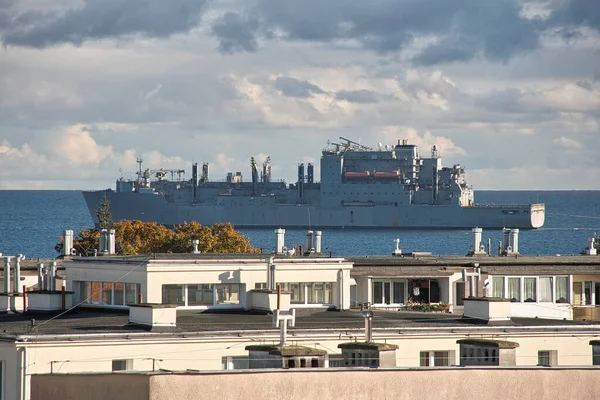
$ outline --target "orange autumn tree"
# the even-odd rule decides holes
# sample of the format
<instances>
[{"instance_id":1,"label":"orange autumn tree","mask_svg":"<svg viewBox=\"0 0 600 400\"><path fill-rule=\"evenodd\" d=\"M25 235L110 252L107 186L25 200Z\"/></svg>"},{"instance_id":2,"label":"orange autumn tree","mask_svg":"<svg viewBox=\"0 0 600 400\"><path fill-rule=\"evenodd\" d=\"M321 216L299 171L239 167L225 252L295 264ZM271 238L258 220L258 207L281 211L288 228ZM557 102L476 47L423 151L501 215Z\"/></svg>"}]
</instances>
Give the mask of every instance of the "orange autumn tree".
<instances>
[{"instance_id":1,"label":"orange autumn tree","mask_svg":"<svg viewBox=\"0 0 600 400\"><path fill-rule=\"evenodd\" d=\"M190 253L193 249L192 240L196 239L200 241L198 247L200 252L224 253L249 253L257 251L250 243L249 239L234 229L230 223L210 226L203 226L196 222L186 223L178 225L171 229L153 222L144 222L137 220L125 220L111 224L116 236L116 250L118 254L127 255L158 253ZM93 255L99 244L100 232L96 229L83 229L74 241L74 247L79 255ZM62 242L55 247L59 253L62 249Z\"/></svg>"}]
</instances>

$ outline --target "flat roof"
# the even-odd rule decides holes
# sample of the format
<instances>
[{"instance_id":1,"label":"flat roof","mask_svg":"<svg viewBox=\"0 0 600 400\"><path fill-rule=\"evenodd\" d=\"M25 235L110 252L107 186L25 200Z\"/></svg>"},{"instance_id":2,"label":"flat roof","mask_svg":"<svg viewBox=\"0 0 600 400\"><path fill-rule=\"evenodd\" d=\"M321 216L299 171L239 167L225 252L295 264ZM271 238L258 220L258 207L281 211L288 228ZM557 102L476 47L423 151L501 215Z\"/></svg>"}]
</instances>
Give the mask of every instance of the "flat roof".
<instances>
[{"instance_id":1,"label":"flat roof","mask_svg":"<svg viewBox=\"0 0 600 400\"><path fill-rule=\"evenodd\" d=\"M11 341L32 337L36 340L54 339L60 340L53 335L73 335L104 334L112 336L127 336L143 333L147 335L204 335L213 334L224 335L228 333L242 332L246 335L261 332L277 333L278 329L272 327L272 315L247 312L206 312L190 310L177 310L177 327L171 331L154 333L141 326L129 324L129 312L86 308L78 308L56 318L49 314L11 313L0 315L0 340ZM596 325L592 322L580 322L534 318L516 318L506 321L491 323L465 318L459 315L444 313L392 311L374 310L373 323L374 332L383 331L400 331L424 332L428 329L438 332L446 330L459 332L462 327L469 333L481 326L487 329L495 327L504 331L512 329L551 326L553 331L591 329L600 332L600 325ZM340 311L330 311L314 309L296 309L296 327L288 328L290 332L333 331L344 337L361 337L364 329L364 318L359 310ZM349 331L355 332L348 336Z\"/></svg>"}]
</instances>

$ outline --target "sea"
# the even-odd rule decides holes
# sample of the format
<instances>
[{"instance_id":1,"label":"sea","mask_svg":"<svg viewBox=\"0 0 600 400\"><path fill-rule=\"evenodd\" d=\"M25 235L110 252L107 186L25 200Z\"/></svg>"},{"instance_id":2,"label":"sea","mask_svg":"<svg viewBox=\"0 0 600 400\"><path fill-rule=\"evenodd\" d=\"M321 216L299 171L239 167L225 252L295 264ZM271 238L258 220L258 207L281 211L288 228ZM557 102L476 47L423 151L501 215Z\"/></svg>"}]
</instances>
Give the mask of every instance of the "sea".
<instances>
[{"instance_id":1,"label":"sea","mask_svg":"<svg viewBox=\"0 0 600 400\"><path fill-rule=\"evenodd\" d=\"M92 220L80 191L29 191L11 190L0 192L0 253L7 255L23 254L26 258L55 258L58 254L54 249L64 229L73 229L76 236L80 230L93 226ZM542 202L546 203L546 221L544 227L536 230L521 230L519 238L519 250L522 255L559 255L564 256L578 254L587 246L589 238L600 233L600 191L478 191L475 198L478 203L514 204ZM394 229L372 230L341 229L322 231L323 252L335 256L389 256L395 248L394 239L399 238L402 252L430 252L435 255L465 255L471 247L472 235L471 230L402 230ZM272 230L243 229L242 233L250 239L252 245L267 253L274 250L275 236ZM304 244L306 231L299 229L286 229L285 243L288 248ZM482 240L486 243L490 237L493 252L501 239L501 230L483 230Z\"/></svg>"}]
</instances>

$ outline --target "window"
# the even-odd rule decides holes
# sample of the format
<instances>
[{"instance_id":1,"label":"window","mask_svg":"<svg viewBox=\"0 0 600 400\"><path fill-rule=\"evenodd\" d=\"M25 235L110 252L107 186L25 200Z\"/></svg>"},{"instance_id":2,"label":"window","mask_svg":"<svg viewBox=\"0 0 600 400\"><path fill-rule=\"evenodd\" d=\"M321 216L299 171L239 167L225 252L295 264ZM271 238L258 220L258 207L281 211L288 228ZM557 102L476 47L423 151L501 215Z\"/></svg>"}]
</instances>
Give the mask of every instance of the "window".
<instances>
[{"instance_id":1,"label":"window","mask_svg":"<svg viewBox=\"0 0 600 400\"><path fill-rule=\"evenodd\" d=\"M451 353L453 358L454 352L448 351L421 351L420 354L420 367L446 366L450 366Z\"/></svg>"},{"instance_id":2,"label":"window","mask_svg":"<svg viewBox=\"0 0 600 400\"><path fill-rule=\"evenodd\" d=\"M539 351L538 352L538 366L550 366L557 365L558 354L556 350L541 350Z\"/></svg>"},{"instance_id":3,"label":"window","mask_svg":"<svg viewBox=\"0 0 600 400\"><path fill-rule=\"evenodd\" d=\"M586 305L592 305L592 282L584 282L584 298L585 296L584 303Z\"/></svg>"},{"instance_id":4,"label":"window","mask_svg":"<svg viewBox=\"0 0 600 400\"><path fill-rule=\"evenodd\" d=\"M552 288L553 288L553 277L539 277L539 302L553 302Z\"/></svg>"},{"instance_id":5,"label":"window","mask_svg":"<svg viewBox=\"0 0 600 400\"><path fill-rule=\"evenodd\" d=\"M162 304L168 304L185 305L184 289L184 285L162 285Z\"/></svg>"},{"instance_id":6,"label":"window","mask_svg":"<svg viewBox=\"0 0 600 400\"><path fill-rule=\"evenodd\" d=\"M112 360L112 371L120 371L131 370L133 365L133 360L131 359L122 359L118 360Z\"/></svg>"},{"instance_id":7,"label":"window","mask_svg":"<svg viewBox=\"0 0 600 400\"><path fill-rule=\"evenodd\" d=\"M213 289L212 285L208 284L199 284L197 285L187 285L187 306L213 305Z\"/></svg>"},{"instance_id":8,"label":"window","mask_svg":"<svg viewBox=\"0 0 600 400\"><path fill-rule=\"evenodd\" d=\"M598 341L594 341L590 343L592 346L592 365L600 366L600 342Z\"/></svg>"},{"instance_id":9,"label":"window","mask_svg":"<svg viewBox=\"0 0 600 400\"><path fill-rule=\"evenodd\" d=\"M405 288L404 282L394 282L393 285L393 302L397 304L399 304L404 303L405 293L404 287Z\"/></svg>"},{"instance_id":10,"label":"window","mask_svg":"<svg viewBox=\"0 0 600 400\"><path fill-rule=\"evenodd\" d=\"M505 297L504 292L504 277L492 277L492 297L503 298Z\"/></svg>"},{"instance_id":11,"label":"window","mask_svg":"<svg viewBox=\"0 0 600 400\"><path fill-rule=\"evenodd\" d=\"M217 300L217 304L240 304L240 284L215 284L216 290Z\"/></svg>"},{"instance_id":12,"label":"window","mask_svg":"<svg viewBox=\"0 0 600 400\"><path fill-rule=\"evenodd\" d=\"M104 304L108 305L112 304L112 283L108 283L104 282L106 283L102 283L102 304Z\"/></svg>"},{"instance_id":13,"label":"window","mask_svg":"<svg viewBox=\"0 0 600 400\"><path fill-rule=\"evenodd\" d=\"M140 284L130 283L126 283L125 286L125 292L126 304L137 304L137 296L140 292Z\"/></svg>"},{"instance_id":14,"label":"window","mask_svg":"<svg viewBox=\"0 0 600 400\"><path fill-rule=\"evenodd\" d=\"M528 277L524 278L524 301L527 302L536 302L536 278L526 278Z\"/></svg>"},{"instance_id":15,"label":"window","mask_svg":"<svg viewBox=\"0 0 600 400\"><path fill-rule=\"evenodd\" d=\"M113 304L116 305L124 305L124 284L121 282L116 282L118 283L114 283L114 297Z\"/></svg>"},{"instance_id":16,"label":"window","mask_svg":"<svg viewBox=\"0 0 600 400\"><path fill-rule=\"evenodd\" d=\"M513 302L520 302L520 278L509 277L508 280L508 298Z\"/></svg>"},{"instance_id":17,"label":"window","mask_svg":"<svg viewBox=\"0 0 600 400\"><path fill-rule=\"evenodd\" d=\"M556 302L559 303L569 303L569 292L568 277L556 277Z\"/></svg>"},{"instance_id":18,"label":"window","mask_svg":"<svg viewBox=\"0 0 600 400\"><path fill-rule=\"evenodd\" d=\"M222 357L222 366L224 370L249 369L249 356L231 356L227 357Z\"/></svg>"}]
</instances>

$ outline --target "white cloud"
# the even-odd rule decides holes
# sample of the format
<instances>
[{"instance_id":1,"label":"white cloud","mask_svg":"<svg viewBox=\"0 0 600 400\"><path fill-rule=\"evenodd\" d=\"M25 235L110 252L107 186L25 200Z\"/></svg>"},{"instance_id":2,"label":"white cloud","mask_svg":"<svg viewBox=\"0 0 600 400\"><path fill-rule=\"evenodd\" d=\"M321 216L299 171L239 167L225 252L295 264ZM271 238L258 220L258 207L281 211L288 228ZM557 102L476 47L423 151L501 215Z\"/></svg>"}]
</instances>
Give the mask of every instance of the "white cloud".
<instances>
[{"instance_id":1,"label":"white cloud","mask_svg":"<svg viewBox=\"0 0 600 400\"><path fill-rule=\"evenodd\" d=\"M563 136L559 138L553 139L553 143L559 147L568 150L577 150L582 148L582 144L581 143L577 141Z\"/></svg>"}]
</instances>

